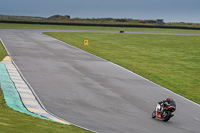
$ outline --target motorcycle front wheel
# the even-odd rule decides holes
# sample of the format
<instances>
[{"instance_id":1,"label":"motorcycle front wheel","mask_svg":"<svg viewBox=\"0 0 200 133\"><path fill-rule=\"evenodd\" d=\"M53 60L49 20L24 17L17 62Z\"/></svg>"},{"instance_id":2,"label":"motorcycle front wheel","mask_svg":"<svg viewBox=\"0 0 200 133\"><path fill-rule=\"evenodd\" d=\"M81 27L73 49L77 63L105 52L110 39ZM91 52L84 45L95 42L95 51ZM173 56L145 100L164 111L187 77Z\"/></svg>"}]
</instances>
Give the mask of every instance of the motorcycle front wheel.
<instances>
[{"instance_id":1,"label":"motorcycle front wheel","mask_svg":"<svg viewBox=\"0 0 200 133\"><path fill-rule=\"evenodd\" d=\"M162 116L163 118L161 119L165 122L167 122L171 117L171 111L164 111Z\"/></svg>"},{"instance_id":2,"label":"motorcycle front wheel","mask_svg":"<svg viewBox=\"0 0 200 133\"><path fill-rule=\"evenodd\" d=\"M155 118L156 116L156 110L154 110L152 114L152 118Z\"/></svg>"}]
</instances>

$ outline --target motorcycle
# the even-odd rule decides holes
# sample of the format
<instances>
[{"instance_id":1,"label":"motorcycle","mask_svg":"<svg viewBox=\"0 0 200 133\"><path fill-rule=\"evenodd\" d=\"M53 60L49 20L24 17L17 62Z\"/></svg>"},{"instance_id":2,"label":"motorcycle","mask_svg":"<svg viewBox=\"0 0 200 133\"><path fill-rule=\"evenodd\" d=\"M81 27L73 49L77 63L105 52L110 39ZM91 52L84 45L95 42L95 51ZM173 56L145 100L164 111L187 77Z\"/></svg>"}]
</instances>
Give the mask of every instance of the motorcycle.
<instances>
[{"instance_id":1,"label":"motorcycle","mask_svg":"<svg viewBox=\"0 0 200 133\"><path fill-rule=\"evenodd\" d=\"M120 30L119 34L120 33L124 33L124 30Z\"/></svg>"},{"instance_id":2,"label":"motorcycle","mask_svg":"<svg viewBox=\"0 0 200 133\"><path fill-rule=\"evenodd\" d=\"M162 108L164 109L161 109L161 105L158 103L155 109L152 114L152 118L154 119L155 118L161 119L162 121L167 122L170 118L174 116L173 112L176 110L176 105L174 101L170 104L166 103L164 107Z\"/></svg>"}]
</instances>

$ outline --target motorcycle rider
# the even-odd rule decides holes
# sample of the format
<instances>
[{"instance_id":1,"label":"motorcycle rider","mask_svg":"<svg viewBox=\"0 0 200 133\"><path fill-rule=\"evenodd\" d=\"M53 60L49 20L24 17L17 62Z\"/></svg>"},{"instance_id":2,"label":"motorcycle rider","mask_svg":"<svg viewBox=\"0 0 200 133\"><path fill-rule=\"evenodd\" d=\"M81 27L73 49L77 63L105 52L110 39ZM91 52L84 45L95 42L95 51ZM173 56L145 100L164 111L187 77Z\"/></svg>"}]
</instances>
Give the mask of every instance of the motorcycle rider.
<instances>
[{"instance_id":1,"label":"motorcycle rider","mask_svg":"<svg viewBox=\"0 0 200 133\"><path fill-rule=\"evenodd\" d=\"M161 104L160 105L160 111L158 111L162 116L164 109L164 107L167 105L171 105L172 103L175 107L176 106L175 102L169 95L167 99L166 97L166 100L163 100L157 103Z\"/></svg>"}]
</instances>

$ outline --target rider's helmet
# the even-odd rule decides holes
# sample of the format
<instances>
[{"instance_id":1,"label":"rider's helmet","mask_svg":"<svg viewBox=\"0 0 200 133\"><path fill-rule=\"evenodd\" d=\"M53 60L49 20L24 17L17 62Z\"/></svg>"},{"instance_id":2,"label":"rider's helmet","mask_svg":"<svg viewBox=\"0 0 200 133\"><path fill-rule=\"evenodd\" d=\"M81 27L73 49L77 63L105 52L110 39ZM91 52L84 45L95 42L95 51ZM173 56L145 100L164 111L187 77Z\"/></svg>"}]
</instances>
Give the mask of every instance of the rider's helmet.
<instances>
[{"instance_id":1,"label":"rider's helmet","mask_svg":"<svg viewBox=\"0 0 200 133\"><path fill-rule=\"evenodd\" d=\"M171 96L168 96L168 98L166 98L166 101L171 101L172 103L173 100Z\"/></svg>"},{"instance_id":2,"label":"rider's helmet","mask_svg":"<svg viewBox=\"0 0 200 133\"><path fill-rule=\"evenodd\" d=\"M167 100L169 104L174 106L176 109L176 104L172 97L168 96L166 99L166 102Z\"/></svg>"}]
</instances>

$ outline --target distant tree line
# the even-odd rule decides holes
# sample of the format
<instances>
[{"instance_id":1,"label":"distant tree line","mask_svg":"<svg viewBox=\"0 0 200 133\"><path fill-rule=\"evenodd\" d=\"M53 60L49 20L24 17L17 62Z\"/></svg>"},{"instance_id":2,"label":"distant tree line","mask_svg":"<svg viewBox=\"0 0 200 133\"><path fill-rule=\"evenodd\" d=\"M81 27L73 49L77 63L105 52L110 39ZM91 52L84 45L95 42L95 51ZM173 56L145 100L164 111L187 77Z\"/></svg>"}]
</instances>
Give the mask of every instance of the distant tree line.
<instances>
[{"instance_id":1,"label":"distant tree line","mask_svg":"<svg viewBox=\"0 0 200 133\"><path fill-rule=\"evenodd\" d=\"M135 23L140 23L140 21L144 21L146 23L155 24L156 22L156 20L142 20L138 19L124 18L81 18L75 17L77 18L72 18L69 20L78 21L91 21L106 22L122 22L126 23L124 22ZM53 20L58 19L56 20L61 19L59 20L64 19L69 19L70 17L63 16L59 15L55 15L48 18L49 19L55 19Z\"/></svg>"},{"instance_id":2,"label":"distant tree line","mask_svg":"<svg viewBox=\"0 0 200 133\"><path fill-rule=\"evenodd\" d=\"M156 22L156 20L144 20L128 18L81 18L75 17L77 18L71 18L70 15L53 15L47 18L43 17L26 16L20 16L4 15L0 15L0 19L13 19L30 20L53 20L66 21L64 20L69 21L77 21L84 22L82 21L98 22L111 22L132 23L144 23L155 24Z\"/></svg>"},{"instance_id":3,"label":"distant tree line","mask_svg":"<svg viewBox=\"0 0 200 133\"><path fill-rule=\"evenodd\" d=\"M70 19L70 16L68 15L54 15L49 17L46 19L53 20L59 20L66 19Z\"/></svg>"},{"instance_id":4,"label":"distant tree line","mask_svg":"<svg viewBox=\"0 0 200 133\"><path fill-rule=\"evenodd\" d=\"M37 22L35 21L42 22L47 22L52 23L50 22L67 23L76 23L81 24L79 23L86 24L106 24L117 25L115 24L124 25L146 25L144 26L150 25L155 26L153 25L160 26L164 26L162 25L169 26L179 26L200 27L200 23L193 23L177 22L173 22L163 23L165 22L161 19L153 20L138 19L126 18L89 18L78 18L80 17L71 18L70 15L53 15L49 17L43 17L25 16L19 16L5 15L1 15L0 13L0 20L3 21L28 21L33 22L31 21ZM163 21L160 21L161 20Z\"/></svg>"}]
</instances>

